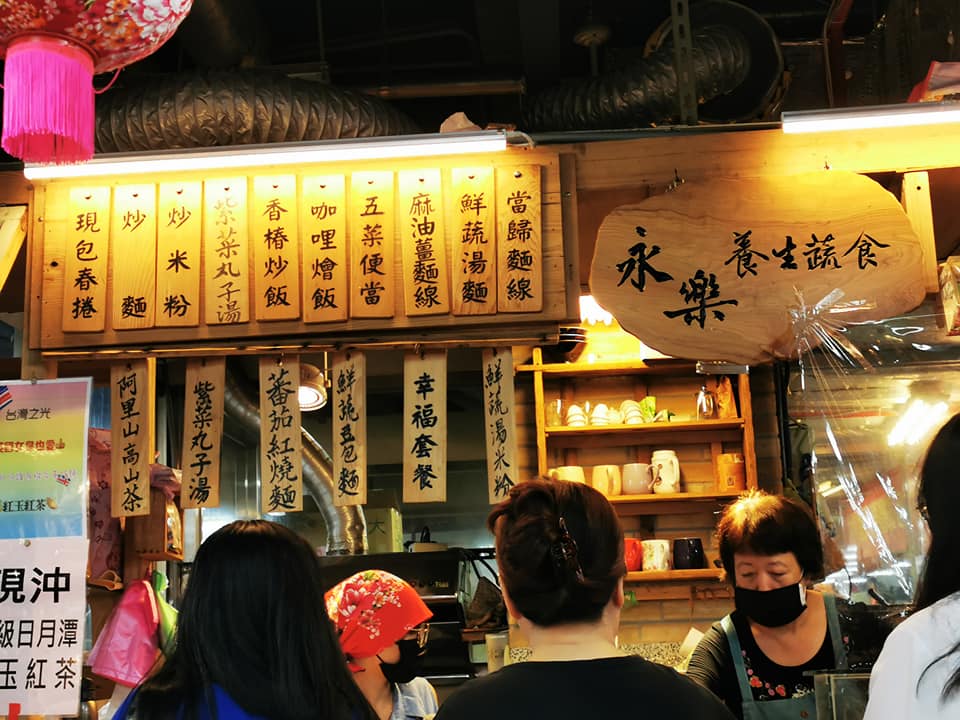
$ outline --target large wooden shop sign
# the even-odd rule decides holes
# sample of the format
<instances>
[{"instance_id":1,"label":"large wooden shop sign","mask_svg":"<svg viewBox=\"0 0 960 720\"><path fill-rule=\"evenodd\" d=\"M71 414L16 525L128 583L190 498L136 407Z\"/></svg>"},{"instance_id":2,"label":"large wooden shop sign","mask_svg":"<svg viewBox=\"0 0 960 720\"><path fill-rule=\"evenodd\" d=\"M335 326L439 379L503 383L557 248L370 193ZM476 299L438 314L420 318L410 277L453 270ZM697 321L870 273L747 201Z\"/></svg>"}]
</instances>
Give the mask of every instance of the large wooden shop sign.
<instances>
[{"instance_id":1,"label":"large wooden shop sign","mask_svg":"<svg viewBox=\"0 0 960 720\"><path fill-rule=\"evenodd\" d=\"M892 195L868 177L833 171L799 176L687 183L672 192L612 211L601 224L590 276L591 289L598 302L616 317L619 323L649 346L672 356L753 364L794 355L798 347L792 317L809 311L831 294L852 311L812 320L829 323L839 320L858 321L896 316L917 306L924 297L920 245L903 210Z\"/></svg>"},{"instance_id":2,"label":"large wooden shop sign","mask_svg":"<svg viewBox=\"0 0 960 720\"><path fill-rule=\"evenodd\" d=\"M412 160L403 165L314 165L283 172L124 178L120 181L52 181L36 189L38 252L42 257L39 336L33 346L46 350L111 346L139 346L258 337L325 336L375 338L378 330L404 333L446 328L452 336L473 327L555 323L570 316L565 286L559 163L554 153L512 151L496 157Z\"/></svg>"}]
</instances>

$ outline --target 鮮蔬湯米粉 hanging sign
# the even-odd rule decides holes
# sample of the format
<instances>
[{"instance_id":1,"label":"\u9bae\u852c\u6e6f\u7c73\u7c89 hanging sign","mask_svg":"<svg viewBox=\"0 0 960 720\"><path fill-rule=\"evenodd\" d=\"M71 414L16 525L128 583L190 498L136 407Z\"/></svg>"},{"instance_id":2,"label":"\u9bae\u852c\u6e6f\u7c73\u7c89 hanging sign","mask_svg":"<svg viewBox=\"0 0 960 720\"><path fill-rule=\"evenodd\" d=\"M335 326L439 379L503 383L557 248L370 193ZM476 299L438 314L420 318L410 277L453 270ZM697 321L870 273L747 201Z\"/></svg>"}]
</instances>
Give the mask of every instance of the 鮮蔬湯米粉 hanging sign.
<instances>
[{"instance_id":1,"label":"\u9bae\u852c\u6e6f\u7c73\u7c89 hanging sign","mask_svg":"<svg viewBox=\"0 0 960 720\"><path fill-rule=\"evenodd\" d=\"M261 474L261 509L263 513L302 511L302 483L301 416L298 395L300 380L299 362L296 358L270 357L260 357L259 364L260 444Z\"/></svg>"},{"instance_id":2,"label":"\u9bae\u852c\u6e6f\u7c73\u7c89 hanging sign","mask_svg":"<svg viewBox=\"0 0 960 720\"><path fill-rule=\"evenodd\" d=\"M225 358L188 359L186 368L182 457L182 479L181 504L183 508L219 507L220 469L223 428L223 418L225 387Z\"/></svg>"},{"instance_id":3,"label":"\u9bae\u852c\u6e6f\u7c73\u7c89 hanging sign","mask_svg":"<svg viewBox=\"0 0 960 720\"><path fill-rule=\"evenodd\" d=\"M366 366L365 357L361 352L349 351L333 354L332 359L332 447L335 493L334 500L335 506L363 505L367 500L367 427L366 404Z\"/></svg>"},{"instance_id":4,"label":"\u9bae\u852c\u6e6f\u7c73\u7c89 hanging sign","mask_svg":"<svg viewBox=\"0 0 960 720\"><path fill-rule=\"evenodd\" d=\"M868 177L837 171L803 175L684 183L674 191L613 210L601 224L589 282L594 297L626 329L651 347L670 356L751 364L794 356L797 346L790 310L800 311L799 301L811 308L838 289L855 310L841 317L850 322L895 316L916 307L924 297L920 244L905 213L890 193Z\"/></svg>"},{"instance_id":5,"label":"\u9bae\u852c\u6e6f\u7c73\u7c89 hanging sign","mask_svg":"<svg viewBox=\"0 0 960 720\"><path fill-rule=\"evenodd\" d=\"M403 386L404 423L403 428L403 503L446 502L447 414L447 353L443 351L409 352L404 355Z\"/></svg>"},{"instance_id":6,"label":"\u9bae\u852c\u6e6f\u7c73\u7c89 hanging sign","mask_svg":"<svg viewBox=\"0 0 960 720\"><path fill-rule=\"evenodd\" d=\"M518 481L518 474L513 358L510 347L483 350L483 361L482 376L489 502L493 504L502 501Z\"/></svg>"},{"instance_id":7,"label":"\u9bae\u852c\u6e6f\u7c73\u7c89 hanging sign","mask_svg":"<svg viewBox=\"0 0 960 720\"><path fill-rule=\"evenodd\" d=\"M155 451L155 359L148 358L111 364L111 464L112 470L111 497L111 512L114 517L126 517L150 514L150 467Z\"/></svg>"},{"instance_id":8,"label":"\u9bae\u852c\u6e6f\u7c73\u7c89 hanging sign","mask_svg":"<svg viewBox=\"0 0 960 720\"><path fill-rule=\"evenodd\" d=\"M416 158L378 166L369 162L331 172L331 165L308 164L284 175L241 170L232 175L185 173L164 178L133 176L124 184L56 180L37 184L34 231L41 240L30 245L31 266L42 267L31 302L40 322L32 324L31 342L43 352L74 348L170 346L242 339L311 336L318 347L329 337L341 343L420 338L429 331L436 342L488 336L493 326L502 338L536 339L577 314L575 293L567 292L566 270L576 250L574 233L563 234L563 198L574 195L572 175L561 176L559 156L542 148L488 158Z\"/></svg>"}]
</instances>

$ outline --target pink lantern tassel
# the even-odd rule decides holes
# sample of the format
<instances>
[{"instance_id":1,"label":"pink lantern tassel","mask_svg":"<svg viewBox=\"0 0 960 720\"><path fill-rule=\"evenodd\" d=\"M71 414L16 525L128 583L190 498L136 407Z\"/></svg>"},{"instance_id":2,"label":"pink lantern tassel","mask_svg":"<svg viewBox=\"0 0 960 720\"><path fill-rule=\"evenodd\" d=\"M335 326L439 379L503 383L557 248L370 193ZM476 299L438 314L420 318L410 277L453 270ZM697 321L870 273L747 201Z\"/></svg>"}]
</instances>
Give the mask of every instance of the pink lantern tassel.
<instances>
[{"instance_id":1,"label":"pink lantern tassel","mask_svg":"<svg viewBox=\"0 0 960 720\"><path fill-rule=\"evenodd\" d=\"M14 40L7 50L4 73L3 127L2 146L10 155L31 163L59 164L83 162L92 158L94 151L94 114L93 61L91 55L80 46L62 38L40 35L27 35Z\"/></svg>"}]
</instances>

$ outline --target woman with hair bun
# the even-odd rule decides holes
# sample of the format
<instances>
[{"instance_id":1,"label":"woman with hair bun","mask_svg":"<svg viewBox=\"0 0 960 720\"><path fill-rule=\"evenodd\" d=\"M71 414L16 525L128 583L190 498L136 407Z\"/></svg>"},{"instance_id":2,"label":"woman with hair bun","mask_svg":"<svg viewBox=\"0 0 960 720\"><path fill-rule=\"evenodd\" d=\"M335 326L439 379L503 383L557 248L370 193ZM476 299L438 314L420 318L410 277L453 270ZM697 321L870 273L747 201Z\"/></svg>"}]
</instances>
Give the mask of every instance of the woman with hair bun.
<instances>
[{"instance_id":1,"label":"woman with hair bun","mask_svg":"<svg viewBox=\"0 0 960 720\"><path fill-rule=\"evenodd\" d=\"M623 582L625 574L623 532L613 508L601 493L583 484L537 479L513 487L508 497L491 511L487 527L493 532L505 604L530 641L531 661L514 664L465 685L442 704L436 720L547 718L554 720L617 717L638 712L644 716L730 720L731 714L714 696L669 668L623 653L615 644L624 597Z\"/></svg>"}]
</instances>

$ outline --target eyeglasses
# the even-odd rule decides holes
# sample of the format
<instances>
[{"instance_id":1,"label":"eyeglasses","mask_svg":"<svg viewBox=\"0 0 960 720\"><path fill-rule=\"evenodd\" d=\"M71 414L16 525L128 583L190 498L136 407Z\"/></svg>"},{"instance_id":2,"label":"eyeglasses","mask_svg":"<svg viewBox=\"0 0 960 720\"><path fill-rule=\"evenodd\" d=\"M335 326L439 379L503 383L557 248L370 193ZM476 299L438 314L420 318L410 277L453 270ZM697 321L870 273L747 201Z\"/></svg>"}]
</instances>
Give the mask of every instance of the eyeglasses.
<instances>
[{"instance_id":1,"label":"eyeglasses","mask_svg":"<svg viewBox=\"0 0 960 720\"><path fill-rule=\"evenodd\" d=\"M410 629L405 636L404 639L417 641L418 647L424 648L427 642L429 634L430 626L428 623L423 623Z\"/></svg>"}]
</instances>

